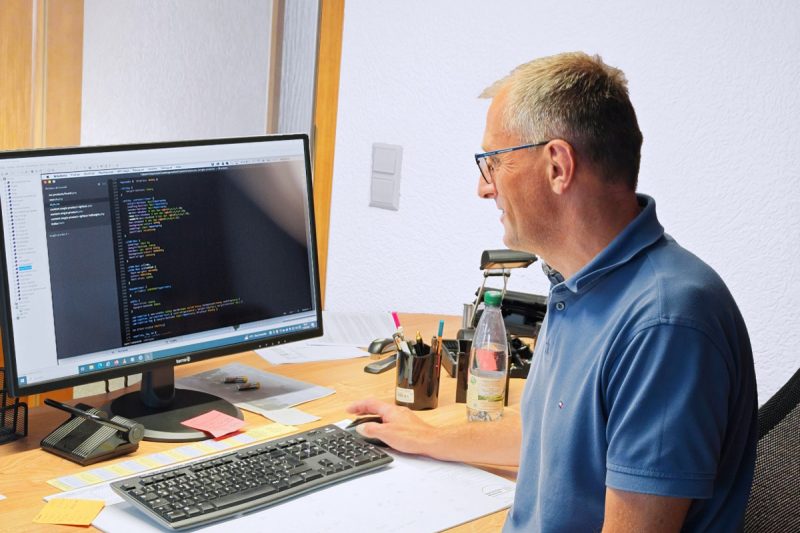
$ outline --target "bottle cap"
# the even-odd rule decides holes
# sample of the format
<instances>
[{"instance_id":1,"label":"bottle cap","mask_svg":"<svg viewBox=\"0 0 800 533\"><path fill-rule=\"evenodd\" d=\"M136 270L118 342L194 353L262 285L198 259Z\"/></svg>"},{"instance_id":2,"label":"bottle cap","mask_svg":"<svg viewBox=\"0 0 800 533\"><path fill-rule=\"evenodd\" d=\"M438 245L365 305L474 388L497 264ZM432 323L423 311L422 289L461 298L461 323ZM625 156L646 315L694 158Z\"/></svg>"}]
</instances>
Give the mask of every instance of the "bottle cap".
<instances>
[{"instance_id":1,"label":"bottle cap","mask_svg":"<svg viewBox=\"0 0 800 533\"><path fill-rule=\"evenodd\" d=\"M498 307L500 306L502 300L501 293L497 291L486 291L484 294L484 303L489 306Z\"/></svg>"}]
</instances>

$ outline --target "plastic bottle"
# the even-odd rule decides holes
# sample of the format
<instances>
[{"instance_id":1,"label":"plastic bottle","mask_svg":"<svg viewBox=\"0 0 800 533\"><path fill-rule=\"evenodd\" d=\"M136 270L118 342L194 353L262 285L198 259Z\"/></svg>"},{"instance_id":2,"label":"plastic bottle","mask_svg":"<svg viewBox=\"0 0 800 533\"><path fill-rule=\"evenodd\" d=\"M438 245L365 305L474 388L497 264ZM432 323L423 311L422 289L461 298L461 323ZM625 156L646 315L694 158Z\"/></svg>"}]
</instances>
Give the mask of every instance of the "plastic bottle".
<instances>
[{"instance_id":1,"label":"plastic bottle","mask_svg":"<svg viewBox=\"0 0 800 533\"><path fill-rule=\"evenodd\" d=\"M484 309L474 333L470 356L467 392L467 417L469 421L492 421L502 419L506 385L506 376L508 364L508 355L506 331L500 307L501 295L498 291L486 291L484 295Z\"/></svg>"}]
</instances>

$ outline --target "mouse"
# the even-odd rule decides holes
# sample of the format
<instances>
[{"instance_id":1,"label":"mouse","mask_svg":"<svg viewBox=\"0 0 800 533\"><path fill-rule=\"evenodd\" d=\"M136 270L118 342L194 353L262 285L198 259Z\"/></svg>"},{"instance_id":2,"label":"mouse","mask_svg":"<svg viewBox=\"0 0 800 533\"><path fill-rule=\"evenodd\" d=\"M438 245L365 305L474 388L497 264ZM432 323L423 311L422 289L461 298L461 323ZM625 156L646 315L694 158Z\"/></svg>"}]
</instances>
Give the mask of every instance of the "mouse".
<instances>
[{"instance_id":1,"label":"mouse","mask_svg":"<svg viewBox=\"0 0 800 533\"><path fill-rule=\"evenodd\" d=\"M382 423L382 417L375 415L367 415L353 420L345 429L355 434L367 442L374 445L384 447L388 447L388 445L379 439L366 437L356 431L356 427L364 423L373 422L378 423Z\"/></svg>"},{"instance_id":2,"label":"mouse","mask_svg":"<svg viewBox=\"0 0 800 533\"><path fill-rule=\"evenodd\" d=\"M372 341L368 347L368 352L372 354L379 354L388 352L393 350L395 345L393 340L389 338L380 338Z\"/></svg>"}]
</instances>

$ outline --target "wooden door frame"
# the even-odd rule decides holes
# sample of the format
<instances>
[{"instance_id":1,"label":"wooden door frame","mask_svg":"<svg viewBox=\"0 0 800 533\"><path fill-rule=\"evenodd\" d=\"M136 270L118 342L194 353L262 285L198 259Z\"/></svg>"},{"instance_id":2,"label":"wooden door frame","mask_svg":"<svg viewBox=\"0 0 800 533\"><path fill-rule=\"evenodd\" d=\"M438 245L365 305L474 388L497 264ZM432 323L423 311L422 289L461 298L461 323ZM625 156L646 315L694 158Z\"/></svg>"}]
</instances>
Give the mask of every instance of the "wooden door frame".
<instances>
[{"instance_id":1,"label":"wooden door frame","mask_svg":"<svg viewBox=\"0 0 800 533\"><path fill-rule=\"evenodd\" d=\"M84 0L0 0L0 53L3 75L0 81L0 150L80 145L83 26ZM65 400L72 399L72 387L49 393L45 396ZM45 395L33 395L23 399L31 407L39 405Z\"/></svg>"},{"instance_id":2,"label":"wooden door frame","mask_svg":"<svg viewBox=\"0 0 800 533\"><path fill-rule=\"evenodd\" d=\"M321 302L324 308L327 267L327 261L330 226L330 218L339 88L344 14L344 0L321 0L319 49L317 55L317 77L314 113L314 199L320 273Z\"/></svg>"}]
</instances>

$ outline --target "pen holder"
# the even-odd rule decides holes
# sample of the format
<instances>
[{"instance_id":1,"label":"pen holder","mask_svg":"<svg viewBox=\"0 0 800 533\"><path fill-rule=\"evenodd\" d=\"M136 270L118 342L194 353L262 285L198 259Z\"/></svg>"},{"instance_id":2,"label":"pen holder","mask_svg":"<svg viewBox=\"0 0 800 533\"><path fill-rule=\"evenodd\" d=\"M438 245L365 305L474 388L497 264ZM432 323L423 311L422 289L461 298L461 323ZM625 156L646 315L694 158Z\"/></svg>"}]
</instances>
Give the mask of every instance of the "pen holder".
<instances>
[{"instance_id":1,"label":"pen holder","mask_svg":"<svg viewBox=\"0 0 800 533\"><path fill-rule=\"evenodd\" d=\"M396 385L395 404L408 407L413 410L423 410L436 408L438 404L439 381L441 364L438 351L432 351L430 346L422 344L422 355L410 355L401 350L397 352L396 377Z\"/></svg>"}]
</instances>

